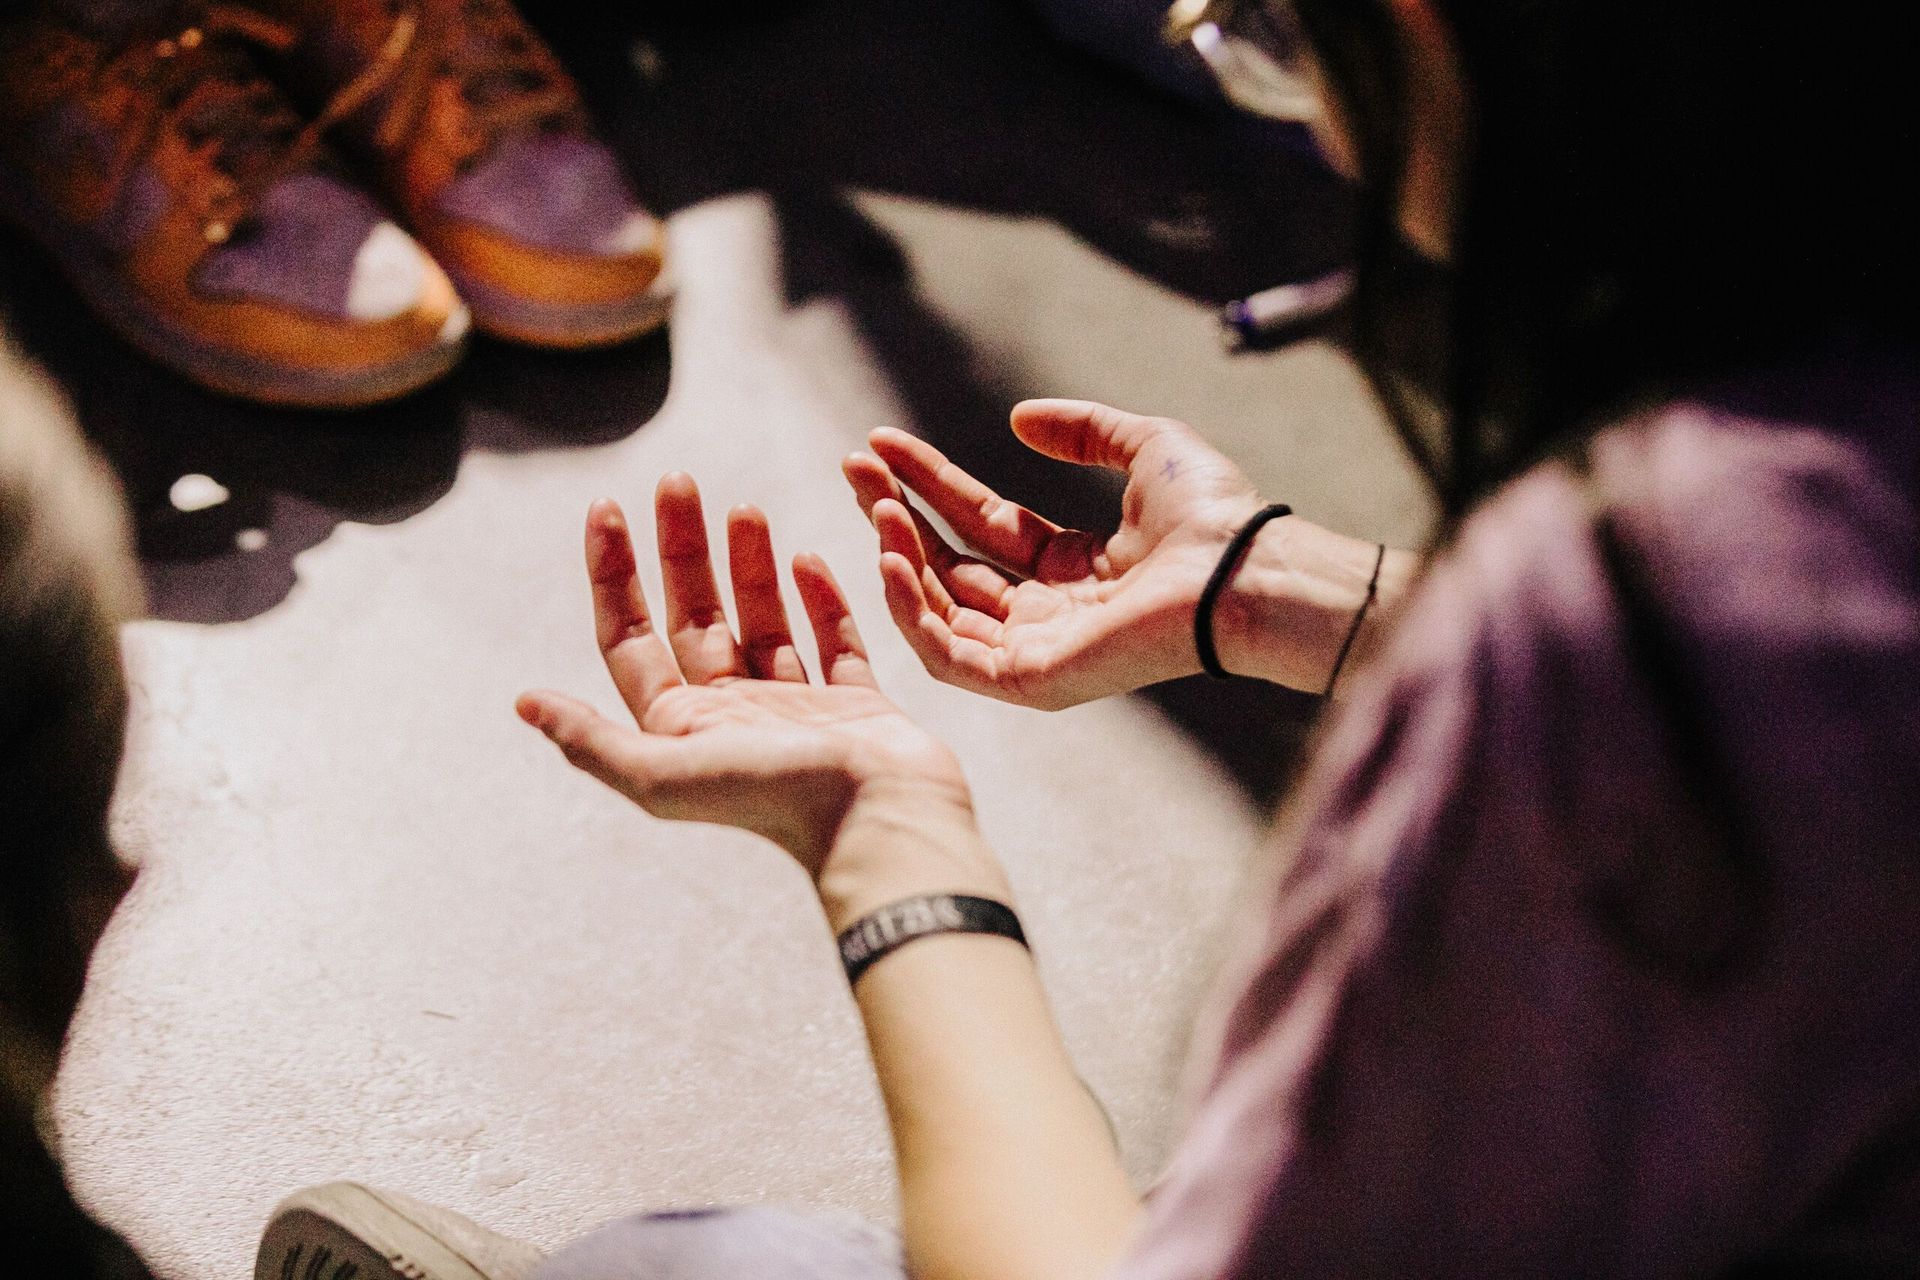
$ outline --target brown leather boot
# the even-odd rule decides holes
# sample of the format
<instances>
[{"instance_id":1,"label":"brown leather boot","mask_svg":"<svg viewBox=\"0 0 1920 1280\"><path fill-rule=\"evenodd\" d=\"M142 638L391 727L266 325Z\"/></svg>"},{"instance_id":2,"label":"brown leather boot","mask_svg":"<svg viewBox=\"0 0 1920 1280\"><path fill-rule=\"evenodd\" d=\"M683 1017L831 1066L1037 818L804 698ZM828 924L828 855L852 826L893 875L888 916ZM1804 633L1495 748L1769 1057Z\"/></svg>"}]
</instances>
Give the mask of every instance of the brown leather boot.
<instances>
[{"instance_id":1,"label":"brown leather boot","mask_svg":"<svg viewBox=\"0 0 1920 1280\"><path fill-rule=\"evenodd\" d=\"M200 383L238 396L273 403L344 407L398 396L443 375L459 359L470 316L443 272L332 160L319 138L326 121L304 121L259 70L250 47L284 41L287 33L247 13L208 3L161 6L162 19L107 34L42 18L0 24L0 206L51 252L92 307L133 344Z\"/></svg>"},{"instance_id":2,"label":"brown leather boot","mask_svg":"<svg viewBox=\"0 0 1920 1280\"><path fill-rule=\"evenodd\" d=\"M508 0L253 0L301 36L283 58L286 82L313 104L332 99L359 78L378 78L383 86L342 123L341 136L368 164L388 196L455 281L482 328L499 336L546 346L577 347L615 342L657 328L668 315L669 294L663 283L665 227L638 202L610 149L595 135L576 85Z\"/></svg>"}]
</instances>

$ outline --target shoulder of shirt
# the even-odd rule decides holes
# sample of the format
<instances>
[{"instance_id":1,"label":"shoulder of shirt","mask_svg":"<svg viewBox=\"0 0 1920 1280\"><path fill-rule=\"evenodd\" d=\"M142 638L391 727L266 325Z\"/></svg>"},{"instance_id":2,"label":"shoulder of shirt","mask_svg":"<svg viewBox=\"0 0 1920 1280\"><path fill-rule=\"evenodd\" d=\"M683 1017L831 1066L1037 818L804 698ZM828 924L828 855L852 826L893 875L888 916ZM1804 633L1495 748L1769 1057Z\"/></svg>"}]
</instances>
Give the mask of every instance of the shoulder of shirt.
<instances>
[{"instance_id":1,"label":"shoulder of shirt","mask_svg":"<svg viewBox=\"0 0 1920 1280\"><path fill-rule=\"evenodd\" d=\"M1852 411L1823 418L1815 405L1742 395L1737 387L1720 394L1673 400L1597 432L1587 450L1589 466L1630 554L1644 565L1662 603L1681 631L1726 657L1757 638L1772 646L1826 646L1880 604L1920 610L1920 399L1892 398L1890 422ZM1405 673L1464 661L1500 669L1536 658L1541 645L1579 646L1617 628L1618 608L1595 548L1590 494L1566 461L1548 461L1513 480L1469 516L1408 604L1384 663Z\"/></svg>"},{"instance_id":2,"label":"shoulder of shirt","mask_svg":"<svg viewBox=\"0 0 1920 1280\"><path fill-rule=\"evenodd\" d=\"M1854 706L1861 688L1876 690L1860 713L1903 724L1920 715L1911 686L1894 674L1920 668L1920 515L1916 515L1915 442L1698 397L1668 402L1597 434L1591 455L1609 479L1623 540L1642 561L1707 702L1743 742L1794 725L1831 725L1833 705ZM1524 787L1557 776L1552 761L1603 759L1591 743L1643 739L1662 718L1630 651L1622 610L1599 555L1588 496L1567 462L1546 462L1517 477L1470 515L1406 602L1376 662L1355 681L1327 732L1292 815L1312 825L1344 875L1382 874L1402 839L1369 846L1348 826L1380 814L1379 795L1390 793L1400 807L1387 815L1395 832L1430 829L1450 812L1448 778L1472 775L1487 785Z\"/></svg>"}]
</instances>

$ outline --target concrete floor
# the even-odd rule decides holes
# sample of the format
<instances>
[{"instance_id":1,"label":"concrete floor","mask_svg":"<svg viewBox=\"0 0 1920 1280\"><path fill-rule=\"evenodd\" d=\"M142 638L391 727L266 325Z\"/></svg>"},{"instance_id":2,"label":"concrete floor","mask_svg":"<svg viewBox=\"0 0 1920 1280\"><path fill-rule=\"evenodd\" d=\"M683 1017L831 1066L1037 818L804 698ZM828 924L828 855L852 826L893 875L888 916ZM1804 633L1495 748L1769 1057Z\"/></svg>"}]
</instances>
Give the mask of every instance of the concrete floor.
<instances>
[{"instance_id":1,"label":"concrete floor","mask_svg":"<svg viewBox=\"0 0 1920 1280\"><path fill-rule=\"evenodd\" d=\"M1284 140L1254 137L1056 50L1018 8L977 0L905 17L875 0L790 5L740 25L591 31L563 12L554 27L660 207L672 212L682 296L670 339L569 360L481 344L453 384L401 406L351 417L269 414L201 396L141 362L91 324L32 254L8 252L0 288L18 335L66 384L86 425L120 467L137 513L156 616L126 635L137 708L115 828L141 879L104 945L62 1076L57 1110L76 1188L170 1278L240 1276L273 1200L298 1184L351 1175L442 1201L548 1247L629 1208L769 1198L892 1213L886 1139L853 1009L800 872L752 837L653 821L569 769L510 712L517 690L551 684L617 706L592 646L577 533L588 500L610 493L641 509L661 471L694 471L715 513L742 499L768 508L780 550L819 549L848 584L888 692L959 750L1013 878L1075 1059L1112 1112L1135 1177L1148 1180L1168 1147L1186 1031L1243 866L1313 711L1304 698L1195 681L1054 716L997 705L934 685L890 629L871 569L874 541L836 476L837 459L880 422L920 431L1042 510L1097 518L1113 490L1013 452L1004 411L1020 395L1078 394L1190 419L1307 516L1371 537L1416 541L1430 514L1349 363L1323 342L1229 357L1210 316L1221 298L1334 260L1338 193ZM209 475L232 493L220 507L184 514L166 496L187 473Z\"/></svg>"}]
</instances>

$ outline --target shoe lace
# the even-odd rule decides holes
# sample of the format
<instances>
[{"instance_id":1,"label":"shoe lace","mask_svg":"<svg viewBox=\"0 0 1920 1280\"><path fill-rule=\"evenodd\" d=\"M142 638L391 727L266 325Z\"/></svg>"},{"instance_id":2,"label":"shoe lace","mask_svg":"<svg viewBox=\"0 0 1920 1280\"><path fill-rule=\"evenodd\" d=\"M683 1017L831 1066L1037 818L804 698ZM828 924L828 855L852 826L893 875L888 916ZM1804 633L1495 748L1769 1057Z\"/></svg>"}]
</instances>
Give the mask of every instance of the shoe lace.
<instances>
[{"instance_id":1,"label":"shoe lace","mask_svg":"<svg viewBox=\"0 0 1920 1280\"><path fill-rule=\"evenodd\" d=\"M406 147L424 122L429 91L437 78L453 83L465 110L458 167L486 151L501 134L528 127L585 127L577 97L556 60L508 0L387 0L386 6L395 23L388 45L401 44L393 76L399 86L374 135L382 148Z\"/></svg>"},{"instance_id":2,"label":"shoe lace","mask_svg":"<svg viewBox=\"0 0 1920 1280\"><path fill-rule=\"evenodd\" d=\"M161 38L136 41L101 66L101 78L126 84L145 108L133 123L104 184L111 200L172 130L193 147L206 149L217 178L202 210L204 238L211 244L225 243L271 187L283 177L309 166L320 154L326 131L366 102L388 81L410 37L410 23L401 23L370 67L337 94L319 115L304 121L254 65L248 45L280 52L293 45L297 32L246 7L208 1L178 9L178 25Z\"/></svg>"}]
</instances>

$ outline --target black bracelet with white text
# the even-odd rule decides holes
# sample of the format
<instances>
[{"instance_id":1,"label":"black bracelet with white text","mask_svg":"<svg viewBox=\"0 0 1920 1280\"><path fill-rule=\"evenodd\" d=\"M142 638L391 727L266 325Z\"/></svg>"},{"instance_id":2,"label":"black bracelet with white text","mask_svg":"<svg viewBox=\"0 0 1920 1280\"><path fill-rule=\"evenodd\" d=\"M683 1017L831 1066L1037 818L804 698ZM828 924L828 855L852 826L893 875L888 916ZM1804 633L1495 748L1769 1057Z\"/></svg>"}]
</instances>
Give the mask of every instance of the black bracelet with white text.
<instances>
[{"instance_id":1,"label":"black bracelet with white text","mask_svg":"<svg viewBox=\"0 0 1920 1280\"><path fill-rule=\"evenodd\" d=\"M840 934L837 941L849 984L855 983L876 961L916 939L948 933L977 933L1005 937L1026 946L1026 938L1015 913L1007 905L988 899L964 895L936 894L905 899L880 908L860 919Z\"/></svg>"}]
</instances>

